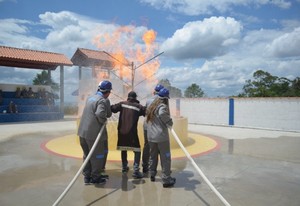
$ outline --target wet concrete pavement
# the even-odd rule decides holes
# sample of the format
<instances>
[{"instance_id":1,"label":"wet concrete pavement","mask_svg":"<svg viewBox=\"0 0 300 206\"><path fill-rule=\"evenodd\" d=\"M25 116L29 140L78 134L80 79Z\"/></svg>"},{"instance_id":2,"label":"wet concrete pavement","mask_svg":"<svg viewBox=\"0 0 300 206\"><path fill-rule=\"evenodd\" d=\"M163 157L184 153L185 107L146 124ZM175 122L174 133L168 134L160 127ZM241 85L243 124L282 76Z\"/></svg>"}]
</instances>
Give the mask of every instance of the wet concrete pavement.
<instances>
[{"instance_id":1,"label":"wet concrete pavement","mask_svg":"<svg viewBox=\"0 0 300 206\"><path fill-rule=\"evenodd\" d=\"M231 205L251 206L270 205L274 206L291 205L300 205L300 133L252 129L198 125L189 125L189 131L203 134L217 140L220 145L218 149L194 158L195 162L211 182ZM0 152L0 205L10 206L15 205L52 205L68 185L82 164L82 160L58 156L45 151L40 147L44 142L59 136L76 133L76 122L72 119L67 119L63 121L32 123L0 124L1 137ZM121 162L107 162L106 171L110 176L106 184L97 186L85 186L81 175L77 180L60 204L61 205L150 205L192 205L224 205L203 180L190 162L186 158L172 161L172 175L178 180L173 188L163 188L159 176L154 184L147 177L137 181L131 177L132 168L126 176L120 172Z\"/></svg>"}]
</instances>

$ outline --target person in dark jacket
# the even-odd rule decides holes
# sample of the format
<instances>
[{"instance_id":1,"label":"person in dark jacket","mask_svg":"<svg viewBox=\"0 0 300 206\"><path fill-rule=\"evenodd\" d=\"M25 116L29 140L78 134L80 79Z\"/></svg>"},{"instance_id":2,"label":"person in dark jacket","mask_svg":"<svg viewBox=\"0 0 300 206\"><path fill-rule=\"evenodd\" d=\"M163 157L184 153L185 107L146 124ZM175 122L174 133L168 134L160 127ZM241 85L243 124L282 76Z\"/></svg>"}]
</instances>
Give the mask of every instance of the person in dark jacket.
<instances>
[{"instance_id":1,"label":"person in dark jacket","mask_svg":"<svg viewBox=\"0 0 300 206\"><path fill-rule=\"evenodd\" d=\"M134 166L134 171L132 175L135 178L143 178L143 174L139 170L140 161L141 155L141 151L137 128L138 126L138 121L140 116L145 116L145 107L141 105L137 99L137 95L134 91L128 92L128 97L126 101L122 101L118 103L111 106L111 111L114 113L120 112L119 116L118 129L118 135L117 150L121 150L122 168L122 173L127 173L129 169L128 164L127 155L127 151L134 151L134 161L133 168Z\"/></svg>"},{"instance_id":2,"label":"person in dark jacket","mask_svg":"<svg viewBox=\"0 0 300 206\"><path fill-rule=\"evenodd\" d=\"M112 115L110 106L110 102L108 98L110 94L112 87L111 82L107 81L103 81L99 83L97 93L87 98L86 102L80 122L78 130L78 135L80 138L80 144L83 151L83 159L85 160L94 144L95 141L100 131L104 124L107 120ZM84 180L85 184L101 184L106 182L105 178L101 176L101 170L105 167L106 147L108 135L107 134L106 125L98 143L90 159L87 164L83 170Z\"/></svg>"},{"instance_id":3,"label":"person in dark jacket","mask_svg":"<svg viewBox=\"0 0 300 206\"><path fill-rule=\"evenodd\" d=\"M168 99L169 99L169 89L164 88L159 91L158 96L147 109L147 114L146 118L147 126L147 135L150 148L150 177L152 182L154 182L156 174L157 174L158 156L160 156L161 165L162 169L162 177L163 187L171 187L175 184L176 180L175 178L171 177L171 156L169 135L168 131L168 127L172 127L173 123L172 119L170 115Z\"/></svg>"}]
</instances>

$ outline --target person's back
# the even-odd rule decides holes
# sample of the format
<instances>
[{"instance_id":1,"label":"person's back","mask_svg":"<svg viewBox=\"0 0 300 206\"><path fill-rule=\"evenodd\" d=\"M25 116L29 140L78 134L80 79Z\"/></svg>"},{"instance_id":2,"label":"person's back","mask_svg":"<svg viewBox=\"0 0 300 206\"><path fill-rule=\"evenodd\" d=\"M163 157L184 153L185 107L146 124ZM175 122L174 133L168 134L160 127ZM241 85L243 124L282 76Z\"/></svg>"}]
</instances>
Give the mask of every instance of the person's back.
<instances>
[{"instance_id":1,"label":"person's back","mask_svg":"<svg viewBox=\"0 0 300 206\"><path fill-rule=\"evenodd\" d=\"M150 149L150 172L151 178L150 176L151 181L155 181L155 177L157 173L158 155L160 158L162 170L162 179L163 187L171 187L175 184L176 180L175 178L171 177L171 155L169 135L168 131L168 127L172 127L173 123L171 116L170 116L168 99L169 99L169 90L164 88L159 91L159 98L155 99L148 109L147 114L147 126L148 138Z\"/></svg>"},{"instance_id":2,"label":"person's back","mask_svg":"<svg viewBox=\"0 0 300 206\"><path fill-rule=\"evenodd\" d=\"M129 170L127 156L127 151L129 150L133 151L135 156L134 161L134 169L133 178L142 178L143 176L139 171L140 157L141 155L139 139L137 130L138 124L139 116L145 115L145 107L140 104L136 97L137 97L136 93L133 91L128 93L128 100L120 102L111 106L111 110L115 113L120 112L118 126L118 137L117 150L121 150L122 168L122 172L125 173Z\"/></svg>"},{"instance_id":3,"label":"person's back","mask_svg":"<svg viewBox=\"0 0 300 206\"><path fill-rule=\"evenodd\" d=\"M146 176L147 175L149 170L149 166L150 148L148 143L147 132L147 126L146 121L145 119L143 126L144 140L144 144L142 158L142 162L143 172ZM154 100L158 97L158 93L162 88L163 90L164 86L160 84L159 84L154 88L153 95L153 96L146 101L146 106L145 104L146 109L149 108L149 107Z\"/></svg>"},{"instance_id":4,"label":"person's back","mask_svg":"<svg viewBox=\"0 0 300 206\"><path fill-rule=\"evenodd\" d=\"M148 129L147 127L148 137L148 141L153 142L158 142L169 141L169 139L168 126L172 126L173 124L172 117L171 119L170 115L168 111L168 107L163 103L160 103L155 110L155 114L153 119L151 123L148 123Z\"/></svg>"},{"instance_id":5,"label":"person's back","mask_svg":"<svg viewBox=\"0 0 300 206\"><path fill-rule=\"evenodd\" d=\"M27 94L29 98L34 98L34 93L31 87L30 86Z\"/></svg>"},{"instance_id":6,"label":"person's back","mask_svg":"<svg viewBox=\"0 0 300 206\"><path fill-rule=\"evenodd\" d=\"M132 99L128 99L130 100L124 101L119 103L121 108L119 118L119 122L118 127L119 131L123 134L127 134L131 132L129 131L136 130L137 130L137 126L139 118L139 116L145 115L145 110L142 105L138 102Z\"/></svg>"},{"instance_id":7,"label":"person's back","mask_svg":"<svg viewBox=\"0 0 300 206\"><path fill-rule=\"evenodd\" d=\"M24 87L20 94L20 97L23 98L27 98L28 96L27 89Z\"/></svg>"},{"instance_id":8,"label":"person's back","mask_svg":"<svg viewBox=\"0 0 300 206\"><path fill-rule=\"evenodd\" d=\"M105 125L105 123L111 115L110 104L108 97L112 88L111 82L107 81L103 81L99 83L97 93L87 98L86 102L80 122L77 134L80 138L80 144L83 151L83 155L84 161L90 152L95 142L102 127L104 128L99 141L95 148L94 152L83 170L84 180L85 184L95 183L98 184L103 183L106 181L101 173L105 166L108 149L107 142L107 131Z\"/></svg>"},{"instance_id":9,"label":"person's back","mask_svg":"<svg viewBox=\"0 0 300 206\"><path fill-rule=\"evenodd\" d=\"M101 107L97 109L98 105L104 105L106 101L102 96L96 94L91 96L86 100L86 104L83 111L78 131L78 135L84 138L91 139L95 139L97 136L102 126L106 120L106 113L104 107L101 111Z\"/></svg>"},{"instance_id":10,"label":"person's back","mask_svg":"<svg viewBox=\"0 0 300 206\"><path fill-rule=\"evenodd\" d=\"M10 114L11 113L18 113L17 105L12 101L10 101L8 110Z\"/></svg>"},{"instance_id":11,"label":"person's back","mask_svg":"<svg viewBox=\"0 0 300 206\"><path fill-rule=\"evenodd\" d=\"M21 96L21 92L20 87L17 87L15 94L15 98L20 98Z\"/></svg>"}]
</instances>

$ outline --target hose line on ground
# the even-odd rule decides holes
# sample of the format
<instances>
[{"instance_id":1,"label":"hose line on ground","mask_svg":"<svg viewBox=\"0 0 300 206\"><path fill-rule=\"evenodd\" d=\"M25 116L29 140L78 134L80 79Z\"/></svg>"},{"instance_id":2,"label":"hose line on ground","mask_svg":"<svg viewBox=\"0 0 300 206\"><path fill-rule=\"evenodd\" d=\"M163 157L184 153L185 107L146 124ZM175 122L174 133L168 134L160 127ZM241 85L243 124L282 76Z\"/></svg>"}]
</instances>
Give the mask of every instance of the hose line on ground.
<instances>
[{"instance_id":1,"label":"hose line on ground","mask_svg":"<svg viewBox=\"0 0 300 206\"><path fill-rule=\"evenodd\" d=\"M80 168L72 180L64 191L54 203L53 206L57 206L61 201L73 185L78 177L82 172L87 163L88 162L96 147L104 130L106 123L107 125L107 120L103 125L93 145L88 155Z\"/></svg>"},{"instance_id":2,"label":"hose line on ground","mask_svg":"<svg viewBox=\"0 0 300 206\"><path fill-rule=\"evenodd\" d=\"M173 135L175 139L187 157L192 163L193 165L200 175L213 191L219 198L224 204L226 206L230 206L230 205L226 200L218 191L212 184L208 179L197 165L191 156L185 148L180 140L177 135L173 128L170 127L171 132Z\"/></svg>"}]
</instances>

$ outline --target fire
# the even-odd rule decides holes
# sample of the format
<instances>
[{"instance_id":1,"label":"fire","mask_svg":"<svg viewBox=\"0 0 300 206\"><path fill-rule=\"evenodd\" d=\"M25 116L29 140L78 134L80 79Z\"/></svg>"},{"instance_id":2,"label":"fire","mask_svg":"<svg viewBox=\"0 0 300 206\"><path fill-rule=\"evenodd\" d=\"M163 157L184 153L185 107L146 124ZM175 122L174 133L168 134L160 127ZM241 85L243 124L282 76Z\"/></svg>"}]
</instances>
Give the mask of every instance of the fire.
<instances>
[{"instance_id":1,"label":"fire","mask_svg":"<svg viewBox=\"0 0 300 206\"><path fill-rule=\"evenodd\" d=\"M132 75L132 71L134 70L136 83L144 80L151 81L155 80L154 75L158 69L160 65L159 59L155 58L140 67L139 66L155 56L159 46L155 42L157 33L153 30L147 30L140 35L140 30L133 26L124 26L115 28L112 32L108 33L102 33L97 36L92 40L99 50L108 52L110 54L115 58L114 65L114 69L117 69L116 74L121 78L126 80L131 81Z\"/></svg>"}]
</instances>

